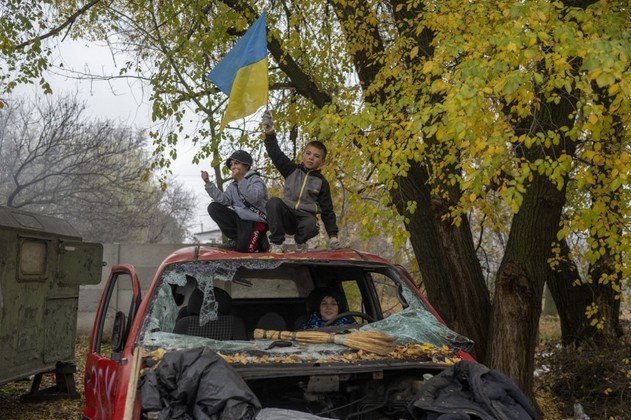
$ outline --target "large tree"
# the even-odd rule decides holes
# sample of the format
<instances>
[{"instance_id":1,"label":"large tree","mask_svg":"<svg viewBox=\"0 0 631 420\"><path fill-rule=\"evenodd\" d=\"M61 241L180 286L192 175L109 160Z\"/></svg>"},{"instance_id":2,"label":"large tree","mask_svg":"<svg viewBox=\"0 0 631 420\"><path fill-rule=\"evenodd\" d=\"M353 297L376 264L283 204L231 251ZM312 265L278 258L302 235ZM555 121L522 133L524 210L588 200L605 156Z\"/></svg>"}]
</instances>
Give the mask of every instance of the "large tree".
<instances>
[{"instance_id":1,"label":"large tree","mask_svg":"<svg viewBox=\"0 0 631 420\"><path fill-rule=\"evenodd\" d=\"M152 133L157 145L154 165L167 168L177 141L190 140L200 144L200 156L208 155L229 137L215 130L225 100L203 77L265 7L268 13L268 48L272 58L272 103L280 129L299 139L315 135L328 143L334 162L328 171L344 181L354 175L385 193L379 205L392 204L404 221L429 298L450 326L476 340L476 356L510 375L527 392L531 391L534 349L544 281L572 277L554 274L572 265L553 264L562 257L560 240L574 232L589 232L590 251L582 255L594 266L580 282L618 286L629 273L624 257L628 251L629 99L631 95L629 13L627 2L570 1L482 2L399 0L380 1L332 0L305 2L258 2L242 0L167 2L155 0L101 2L94 0L79 7L72 1L56 1L55 7L37 6L24 10L9 3L1 21L4 35L0 42L9 70L0 75L7 88L15 82L39 80L40 72L47 67L45 40L65 33L117 40L111 44L134 56L122 72L140 73L151 82L154 118L175 124L174 129ZM492 296L487 287L472 234L474 220L483 220L488 232L504 230L506 241ZM179 127L191 105L203 128L193 137L180 137ZM596 321L608 322L598 314L610 299L590 311ZM568 288L568 301L575 304L575 290Z\"/></svg>"},{"instance_id":2,"label":"large tree","mask_svg":"<svg viewBox=\"0 0 631 420\"><path fill-rule=\"evenodd\" d=\"M19 97L5 99L5 106L0 112L0 203L5 206L38 212L63 218L72 223L86 239L107 242L179 242L185 238L188 221L194 207L191 196L176 183L166 192L161 191L156 180L147 180L149 162L143 133L108 120L89 119L85 114L85 105L74 96L65 96L27 101Z\"/></svg>"}]
</instances>

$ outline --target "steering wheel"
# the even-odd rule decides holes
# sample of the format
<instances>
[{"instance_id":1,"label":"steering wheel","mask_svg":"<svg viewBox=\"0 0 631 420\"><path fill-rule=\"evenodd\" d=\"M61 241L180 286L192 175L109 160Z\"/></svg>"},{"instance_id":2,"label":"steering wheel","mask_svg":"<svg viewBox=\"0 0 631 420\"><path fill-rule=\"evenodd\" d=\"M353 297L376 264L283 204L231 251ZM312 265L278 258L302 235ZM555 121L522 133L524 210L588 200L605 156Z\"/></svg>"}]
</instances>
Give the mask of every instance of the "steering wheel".
<instances>
[{"instance_id":1,"label":"steering wheel","mask_svg":"<svg viewBox=\"0 0 631 420\"><path fill-rule=\"evenodd\" d=\"M336 321L346 316L357 316L362 318L370 322L374 322L374 318L371 316L365 313L361 312L349 311L350 312L346 312L340 313L325 323L324 326L325 327L329 326Z\"/></svg>"}]
</instances>

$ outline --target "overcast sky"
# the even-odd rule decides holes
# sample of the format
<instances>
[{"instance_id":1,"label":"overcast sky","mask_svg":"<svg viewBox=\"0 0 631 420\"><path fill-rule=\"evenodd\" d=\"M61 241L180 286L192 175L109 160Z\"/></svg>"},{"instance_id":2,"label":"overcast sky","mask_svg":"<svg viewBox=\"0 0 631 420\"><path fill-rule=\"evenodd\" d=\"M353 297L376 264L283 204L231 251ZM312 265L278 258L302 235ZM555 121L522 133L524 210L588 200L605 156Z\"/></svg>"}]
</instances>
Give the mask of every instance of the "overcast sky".
<instances>
[{"instance_id":1,"label":"overcast sky","mask_svg":"<svg viewBox=\"0 0 631 420\"><path fill-rule=\"evenodd\" d=\"M86 101L88 115L117 120L124 124L138 128L150 128L151 122L150 105L148 101L149 91L138 82L121 79L106 81L77 80L48 73L47 78L55 94L78 92L80 98ZM63 63L63 68L93 74L118 74L116 64L109 48L90 42L65 40L59 49L54 52L53 64ZM191 145L179 144L178 149L178 158L172 165L173 177L186 186L197 199L198 205L193 219L189 227L190 233L217 228L205 210L210 200L204 189L200 176L201 169L210 171L206 163L206 167L192 164L191 159L196 151ZM40 88L24 86L17 90L18 94L33 95ZM123 64L124 60L118 58L118 64Z\"/></svg>"}]
</instances>

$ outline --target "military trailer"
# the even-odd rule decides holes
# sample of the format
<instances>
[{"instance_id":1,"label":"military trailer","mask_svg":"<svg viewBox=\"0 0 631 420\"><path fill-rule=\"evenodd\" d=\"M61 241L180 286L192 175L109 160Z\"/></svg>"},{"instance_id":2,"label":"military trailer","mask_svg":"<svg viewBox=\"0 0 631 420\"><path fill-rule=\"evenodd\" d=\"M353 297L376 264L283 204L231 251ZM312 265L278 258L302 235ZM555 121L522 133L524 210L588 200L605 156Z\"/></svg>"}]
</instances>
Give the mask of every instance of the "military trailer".
<instances>
[{"instance_id":1,"label":"military trailer","mask_svg":"<svg viewBox=\"0 0 631 420\"><path fill-rule=\"evenodd\" d=\"M35 375L29 396L33 398L66 397L77 397L73 376L76 369L74 362L79 286L83 284L99 284L101 279L103 249L101 244L83 242L77 231L66 221L56 218L0 206L0 344L0 385ZM39 390L42 374L54 371L56 378L56 385L45 390Z\"/></svg>"}]
</instances>

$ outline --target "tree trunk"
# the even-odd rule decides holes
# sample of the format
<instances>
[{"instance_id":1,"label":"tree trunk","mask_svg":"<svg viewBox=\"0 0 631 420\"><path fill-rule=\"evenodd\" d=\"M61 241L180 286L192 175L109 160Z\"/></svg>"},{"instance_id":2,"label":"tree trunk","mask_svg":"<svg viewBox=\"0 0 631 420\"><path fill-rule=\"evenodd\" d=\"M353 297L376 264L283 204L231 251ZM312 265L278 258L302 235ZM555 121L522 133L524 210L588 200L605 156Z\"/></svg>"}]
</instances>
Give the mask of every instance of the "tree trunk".
<instances>
[{"instance_id":1,"label":"tree trunk","mask_svg":"<svg viewBox=\"0 0 631 420\"><path fill-rule=\"evenodd\" d=\"M476 255L470 228L466 217L458 228L448 221L442 220L443 212L448 210L431 199L426 172L416 164L412 164L408 176L398 179L399 189L390 192L399 213L408 217L409 221L406 225L429 299L448 325L456 331L472 339L476 344L472 352L477 359L485 358L488 336L488 322L490 315L490 301L479 262ZM417 209L413 215L407 214L406 203L410 200L417 202Z\"/></svg>"},{"instance_id":2,"label":"tree trunk","mask_svg":"<svg viewBox=\"0 0 631 420\"><path fill-rule=\"evenodd\" d=\"M548 286L556 304L560 318L562 343L564 346L577 344L594 335L594 329L590 326L585 313L585 308L592 300L592 292L588 284L582 282L579 272L570 254L568 245L566 240L562 240L560 244L561 248L560 261L558 267L551 271L548 281Z\"/></svg>"},{"instance_id":3,"label":"tree trunk","mask_svg":"<svg viewBox=\"0 0 631 420\"><path fill-rule=\"evenodd\" d=\"M605 203L607 211L601 217L597 229L592 229L592 243L599 246L600 257L589 267L589 276L594 292L594 303L598 311L597 316L598 320L595 339L600 344L616 343L617 339L624 334L619 321L622 279L620 270L615 268L622 265L623 253L615 244L622 240L622 232L625 228L620 221L625 219L622 203L629 199L622 194L624 190L621 185L611 191L610 179L614 178L612 161L619 156L625 149L625 142L626 124L616 112L610 111L613 105L611 97L594 83L594 87L599 91L605 106L604 119L608 119L613 128L613 135L611 141L605 142L602 150L606 158L603 164L598 166L599 173L605 175L598 178L592 192L592 202Z\"/></svg>"},{"instance_id":4,"label":"tree trunk","mask_svg":"<svg viewBox=\"0 0 631 420\"><path fill-rule=\"evenodd\" d=\"M611 343L617 344L617 339L624 334L619 321L620 309L621 276L614 266L621 263L620 251L609 245L617 242L620 230L617 223L624 218L621 213L620 203L624 202L622 186L610 191L609 184L612 171L611 160L606 158L602 164L597 166L598 172L605 175L596 178L597 182L590 189L593 210L595 202L606 203L606 213L598 221L599 225L591 228L591 242L600 246L601 255L589 268L587 281L582 281L575 265L571 258L569 248L566 241L561 241L561 261L557 271L553 272L550 283L561 316L562 340L564 345L577 344L587 341L594 341L601 346ZM605 112L603 118L609 117L613 128L613 141L603 142L603 151L606 157L616 158L624 148L625 125L619 116ZM602 99L606 110L612 106L611 99L605 90L600 88L594 83L594 88ZM587 319L585 308L594 303L599 311L594 319ZM592 320L597 322L592 325Z\"/></svg>"},{"instance_id":5,"label":"tree trunk","mask_svg":"<svg viewBox=\"0 0 631 420\"><path fill-rule=\"evenodd\" d=\"M567 243L564 239L561 243L561 261L557 269L551 273L548 283L558 309L561 323L562 342L563 346L574 345L579 345L585 342L596 342L602 346L615 341L624 334L619 320L620 310L620 299L616 297L617 294L612 286L620 286L620 279L615 277L612 284L602 284L597 281L603 275L609 275L613 272L612 257L608 255L600 258L590 269L591 283L582 280L575 264L571 257ZM586 308L594 302L599 308L599 317L603 319L602 328L597 328L586 315Z\"/></svg>"},{"instance_id":6,"label":"tree trunk","mask_svg":"<svg viewBox=\"0 0 631 420\"><path fill-rule=\"evenodd\" d=\"M550 271L548 260L552 256L551 245L556 238L562 207L565 201L565 189L559 190L545 176L536 174L525 194L519 212L514 216L504 256L497 275L491 320L491 330L489 348L489 357L485 360L488 365L505 373L535 402L532 389L534 364L534 352L536 344L544 283Z\"/></svg>"},{"instance_id":7,"label":"tree trunk","mask_svg":"<svg viewBox=\"0 0 631 420\"><path fill-rule=\"evenodd\" d=\"M594 303L598 309L597 319L600 321L595 329L594 340L597 344L603 345L612 344L616 344L618 338L624 334L619 319L620 312L621 288L621 283L620 278L614 267L615 261L614 257L609 254L604 254L590 268L590 272L589 276L592 280L594 293Z\"/></svg>"}]
</instances>

